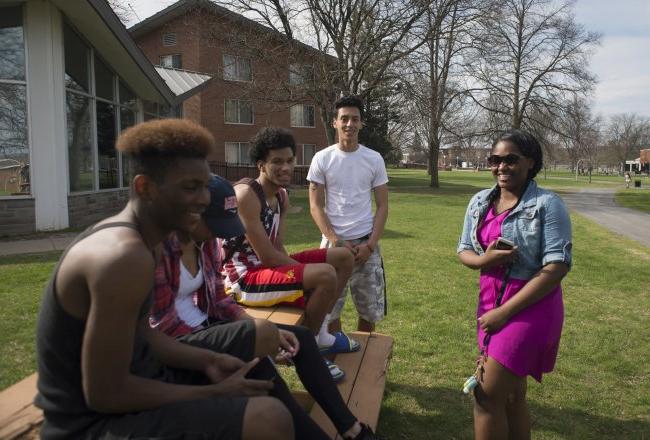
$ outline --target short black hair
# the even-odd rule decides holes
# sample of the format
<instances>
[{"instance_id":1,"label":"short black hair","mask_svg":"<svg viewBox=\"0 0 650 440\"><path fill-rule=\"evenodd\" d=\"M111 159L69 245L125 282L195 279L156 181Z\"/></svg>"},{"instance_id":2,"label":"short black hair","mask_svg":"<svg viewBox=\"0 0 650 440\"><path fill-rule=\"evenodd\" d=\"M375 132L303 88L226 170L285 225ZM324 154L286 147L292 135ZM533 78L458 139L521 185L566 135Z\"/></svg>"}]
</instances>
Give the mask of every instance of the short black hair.
<instances>
[{"instance_id":1,"label":"short black hair","mask_svg":"<svg viewBox=\"0 0 650 440\"><path fill-rule=\"evenodd\" d=\"M335 102L335 118L338 118L338 109L345 107L355 107L359 109L361 120L363 120L364 116L364 104L362 100L357 96L352 95L348 95L340 98Z\"/></svg>"},{"instance_id":2,"label":"short black hair","mask_svg":"<svg viewBox=\"0 0 650 440\"><path fill-rule=\"evenodd\" d=\"M516 146L525 157L530 158L534 160L534 164L533 168L529 170L528 179L533 179L541 169L543 165L543 154L541 146L538 140L531 134L525 131L518 129L511 129L499 135L492 145L492 150L500 142L510 142Z\"/></svg>"},{"instance_id":3,"label":"short black hair","mask_svg":"<svg viewBox=\"0 0 650 440\"><path fill-rule=\"evenodd\" d=\"M176 165L178 159L194 158L205 159L215 150L216 144L213 136L207 129L191 121L184 119L162 119L141 123L127 129L117 138L116 149L124 154L128 160L130 178L139 174L145 174L151 177L156 182L162 182L168 170Z\"/></svg>"},{"instance_id":4,"label":"short black hair","mask_svg":"<svg viewBox=\"0 0 650 440\"><path fill-rule=\"evenodd\" d=\"M290 147L294 156L296 153L296 143L292 134L288 129L277 127L265 127L259 131L251 141L251 146L249 152L249 156L254 165L259 161L266 161L270 150L275 150Z\"/></svg>"}]
</instances>

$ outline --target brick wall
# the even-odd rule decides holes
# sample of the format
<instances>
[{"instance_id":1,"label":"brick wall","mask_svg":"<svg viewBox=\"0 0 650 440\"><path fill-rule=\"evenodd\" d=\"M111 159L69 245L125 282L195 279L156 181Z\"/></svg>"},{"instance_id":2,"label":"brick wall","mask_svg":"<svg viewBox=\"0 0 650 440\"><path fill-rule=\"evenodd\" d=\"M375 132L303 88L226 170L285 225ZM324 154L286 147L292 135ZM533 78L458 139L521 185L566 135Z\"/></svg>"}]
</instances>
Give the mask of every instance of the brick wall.
<instances>
[{"instance_id":1,"label":"brick wall","mask_svg":"<svg viewBox=\"0 0 650 440\"><path fill-rule=\"evenodd\" d=\"M225 161L225 142L247 142L263 127L271 125L289 128L293 133L297 144L315 144L318 151L328 145L326 130L321 120L320 111L315 107L315 128L290 127L290 106L293 102L289 98L289 91L285 91L277 77L284 75L282 82L287 82L289 58L278 52L271 57L266 53L263 57L255 56L260 44L251 40L263 40L269 51L273 50L273 39L265 35L258 35L237 28L240 24L204 11L189 11L184 15L174 18L135 40L150 61L157 65L161 55L181 54L183 69L210 74L213 78L207 88L184 103L183 108L184 116L197 122L209 129L216 139L218 151L208 159L221 162ZM250 58L252 62L253 79L251 83L223 80L223 54ZM253 101L254 124L235 124L225 123L224 110L226 99L244 99ZM162 35L171 32L176 33L177 46L167 47L162 46ZM301 163L302 148L297 149L297 162ZM233 48L231 41L238 40L238 48ZM242 43L247 37L251 42L248 50L246 42ZM279 91L280 102L277 96L268 96Z\"/></svg>"},{"instance_id":2,"label":"brick wall","mask_svg":"<svg viewBox=\"0 0 650 440\"><path fill-rule=\"evenodd\" d=\"M120 211L126 205L129 197L127 189L113 191L99 192L90 194L68 195L68 206L70 227L86 227Z\"/></svg>"},{"instance_id":3,"label":"brick wall","mask_svg":"<svg viewBox=\"0 0 650 440\"><path fill-rule=\"evenodd\" d=\"M35 231L35 202L33 198L9 199L0 200L0 236L7 236L20 234L31 233Z\"/></svg>"}]
</instances>

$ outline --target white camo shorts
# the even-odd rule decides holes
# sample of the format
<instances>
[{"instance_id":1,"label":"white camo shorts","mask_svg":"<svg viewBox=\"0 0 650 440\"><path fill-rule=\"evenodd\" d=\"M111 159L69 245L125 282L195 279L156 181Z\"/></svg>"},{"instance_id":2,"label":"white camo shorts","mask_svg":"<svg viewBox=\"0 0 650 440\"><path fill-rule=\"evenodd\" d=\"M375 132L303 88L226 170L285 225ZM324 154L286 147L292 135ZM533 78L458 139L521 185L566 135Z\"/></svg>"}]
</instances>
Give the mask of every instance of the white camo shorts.
<instances>
[{"instance_id":1,"label":"white camo shorts","mask_svg":"<svg viewBox=\"0 0 650 440\"><path fill-rule=\"evenodd\" d=\"M385 276L384 272L383 261L379 244L378 243L373 252L365 263L361 266L355 266L347 285L343 290L339 298L333 308L330 314L330 320L338 319L344 306L346 300L348 289L360 317L368 322L375 323L382 320L387 313L386 290ZM347 241L355 245L365 242L368 238L366 237ZM326 247L332 247L332 245L327 239L323 238L321 242L321 248Z\"/></svg>"}]
</instances>

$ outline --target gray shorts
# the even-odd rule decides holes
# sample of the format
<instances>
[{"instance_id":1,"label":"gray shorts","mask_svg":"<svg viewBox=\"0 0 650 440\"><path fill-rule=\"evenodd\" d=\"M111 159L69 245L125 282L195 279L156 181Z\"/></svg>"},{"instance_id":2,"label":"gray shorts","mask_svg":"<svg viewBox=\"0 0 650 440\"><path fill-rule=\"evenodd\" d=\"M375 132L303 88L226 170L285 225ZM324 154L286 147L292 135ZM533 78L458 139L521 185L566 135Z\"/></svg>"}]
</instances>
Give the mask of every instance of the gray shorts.
<instances>
[{"instance_id":1,"label":"gray shorts","mask_svg":"<svg viewBox=\"0 0 650 440\"><path fill-rule=\"evenodd\" d=\"M375 323L382 320L385 316L387 312L386 289L385 277L383 263L380 247L378 243L373 252L365 263L361 266L355 266L347 285L343 290L339 298L333 308L330 314L330 319L339 319L345 303L348 289L355 305L357 311L360 317L368 322ZM347 240L354 245L367 241L367 238ZM321 247L332 247L330 242L324 237L321 242Z\"/></svg>"}]
</instances>

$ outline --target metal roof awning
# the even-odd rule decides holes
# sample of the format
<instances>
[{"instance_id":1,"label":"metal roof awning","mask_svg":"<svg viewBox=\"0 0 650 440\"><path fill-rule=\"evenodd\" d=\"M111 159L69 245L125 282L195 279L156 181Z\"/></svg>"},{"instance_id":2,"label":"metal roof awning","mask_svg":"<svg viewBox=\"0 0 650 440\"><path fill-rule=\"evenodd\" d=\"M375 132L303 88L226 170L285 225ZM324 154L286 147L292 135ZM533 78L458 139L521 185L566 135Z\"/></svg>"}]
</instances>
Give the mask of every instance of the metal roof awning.
<instances>
[{"instance_id":1,"label":"metal roof awning","mask_svg":"<svg viewBox=\"0 0 650 440\"><path fill-rule=\"evenodd\" d=\"M156 71L166 84L176 97L176 102L181 102L190 96L198 92L207 86L207 83L213 78L209 75L180 69L168 68L160 66L154 66Z\"/></svg>"}]
</instances>

